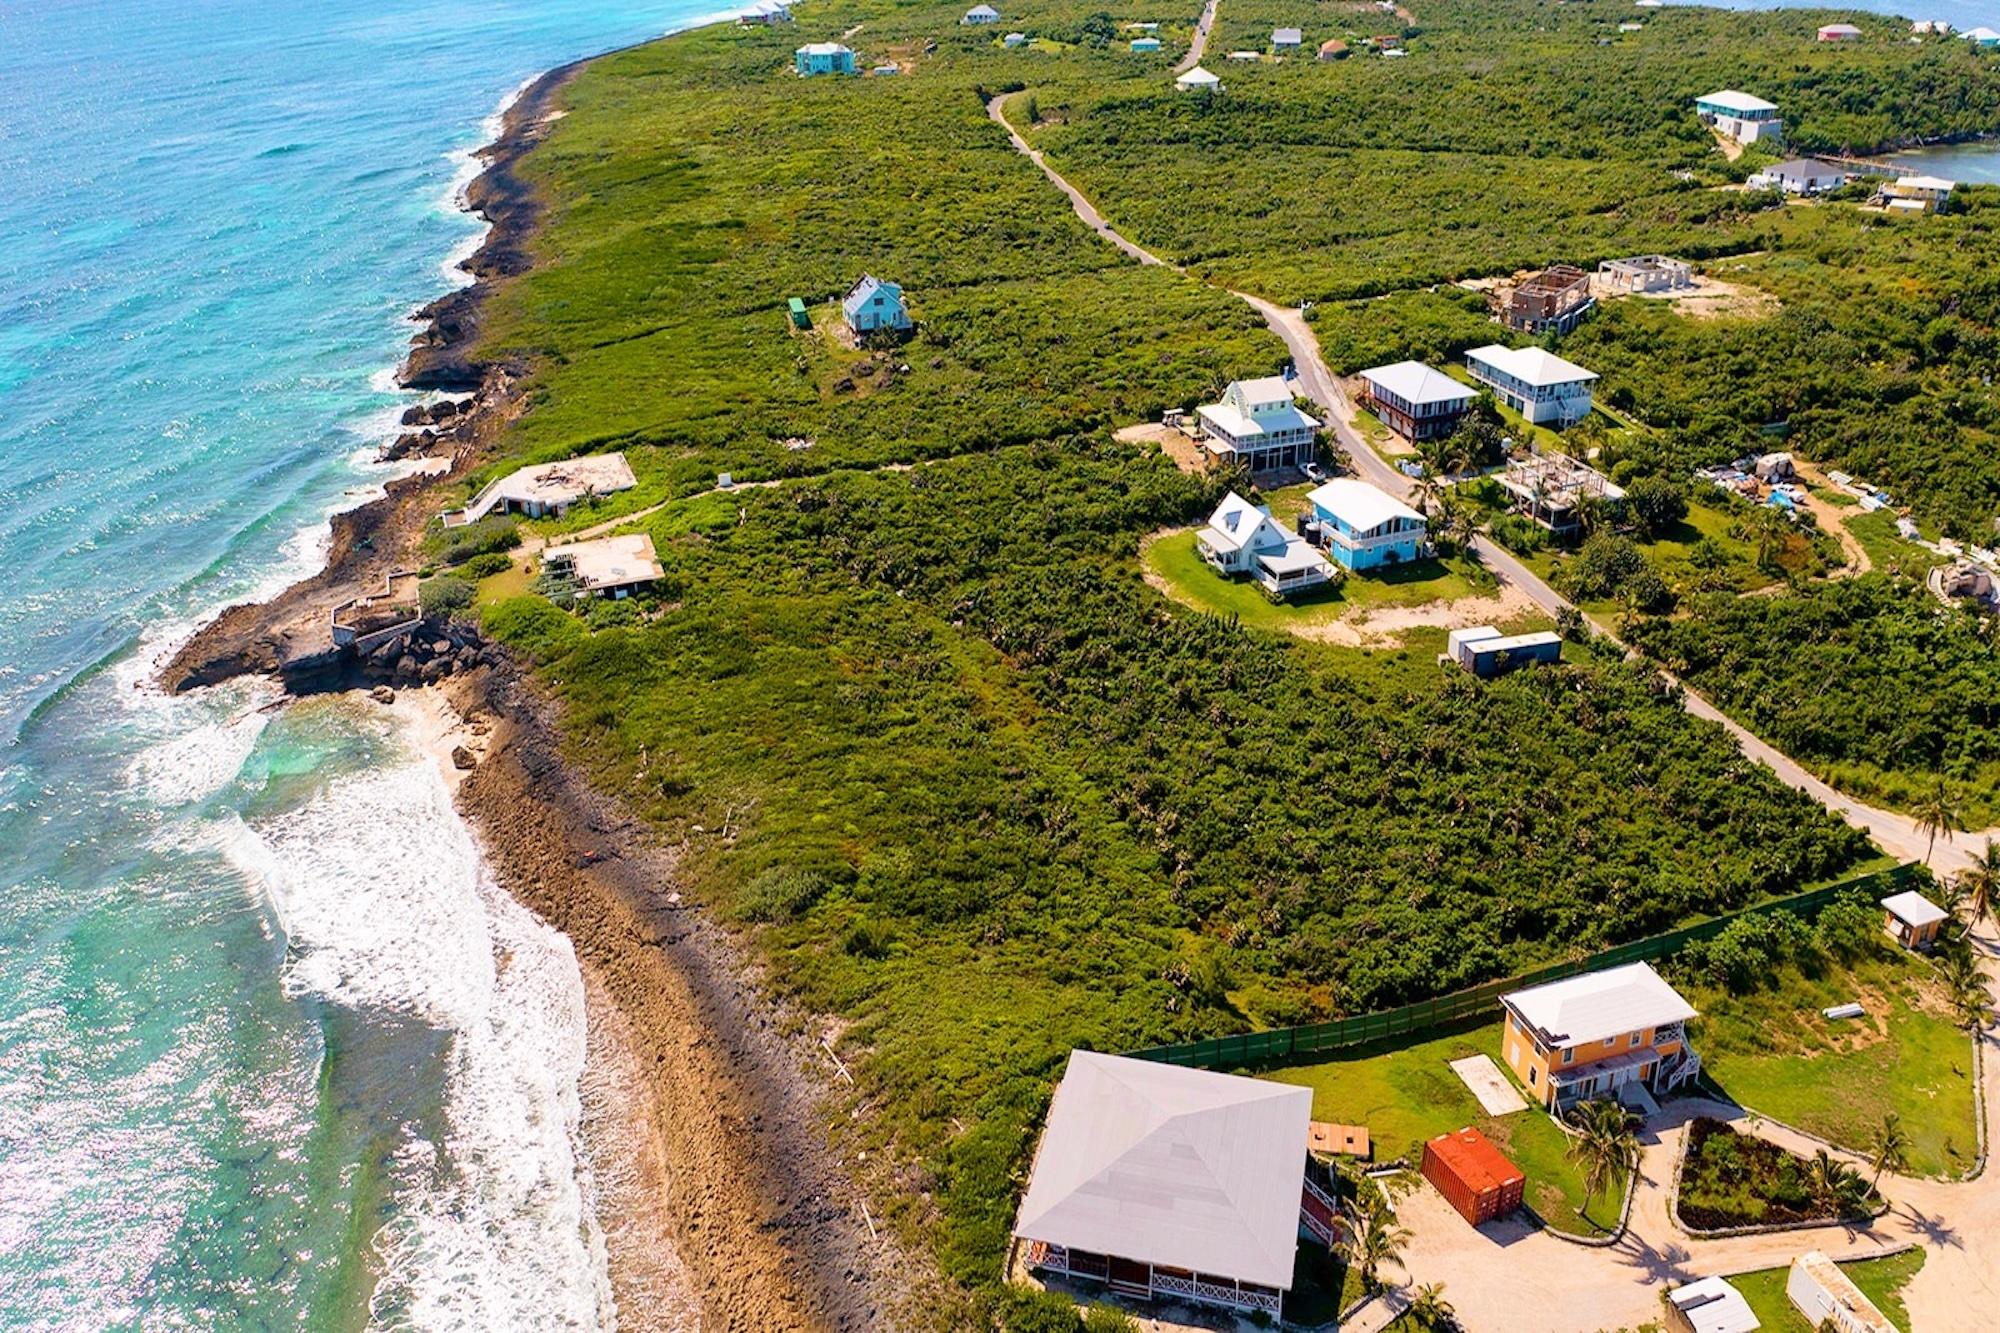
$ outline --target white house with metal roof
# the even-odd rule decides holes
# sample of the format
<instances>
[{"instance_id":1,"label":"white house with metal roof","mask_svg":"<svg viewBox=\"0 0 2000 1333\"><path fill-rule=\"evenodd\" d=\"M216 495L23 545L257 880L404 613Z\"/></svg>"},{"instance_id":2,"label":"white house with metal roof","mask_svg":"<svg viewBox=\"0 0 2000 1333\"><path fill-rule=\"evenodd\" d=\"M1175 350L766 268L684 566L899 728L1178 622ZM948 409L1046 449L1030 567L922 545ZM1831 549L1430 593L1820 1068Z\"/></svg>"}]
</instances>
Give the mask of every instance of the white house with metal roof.
<instances>
[{"instance_id":1,"label":"white house with metal roof","mask_svg":"<svg viewBox=\"0 0 2000 1333\"><path fill-rule=\"evenodd\" d=\"M1219 462L1244 462L1253 471L1300 466L1311 460L1319 421L1296 407L1290 380L1273 376L1229 383L1220 403L1199 406L1197 415L1208 452Z\"/></svg>"},{"instance_id":2,"label":"white house with metal roof","mask_svg":"<svg viewBox=\"0 0 2000 1333\"><path fill-rule=\"evenodd\" d=\"M1196 548L1205 563L1226 576L1252 578L1274 595L1283 597L1327 583L1334 575L1328 562L1303 536L1288 531L1271 516L1268 508L1256 505L1232 490L1196 535Z\"/></svg>"},{"instance_id":3,"label":"white house with metal roof","mask_svg":"<svg viewBox=\"0 0 2000 1333\"><path fill-rule=\"evenodd\" d=\"M1014 1229L1030 1267L1105 1282L1116 1293L1143 1299L1164 1295L1278 1317L1293 1275L1306 1179L1310 1089L1087 1051L1074 1051L1052 1102Z\"/></svg>"},{"instance_id":4,"label":"white house with metal roof","mask_svg":"<svg viewBox=\"0 0 2000 1333\"><path fill-rule=\"evenodd\" d=\"M1175 81L1176 88L1183 92L1219 93L1224 91L1224 86L1218 76L1198 65L1179 75Z\"/></svg>"},{"instance_id":5,"label":"white house with metal roof","mask_svg":"<svg viewBox=\"0 0 2000 1333\"><path fill-rule=\"evenodd\" d=\"M1451 434L1477 397L1477 391L1419 361L1409 360L1361 371L1367 404L1380 420L1398 434L1413 442Z\"/></svg>"},{"instance_id":6,"label":"white house with metal roof","mask_svg":"<svg viewBox=\"0 0 2000 1333\"><path fill-rule=\"evenodd\" d=\"M843 316L850 329L859 336L879 331L899 332L908 330L913 326L904 302L902 289L898 284L864 275L842 301Z\"/></svg>"},{"instance_id":7,"label":"white house with metal roof","mask_svg":"<svg viewBox=\"0 0 2000 1333\"><path fill-rule=\"evenodd\" d=\"M984 25L997 23L1001 17L998 11L990 5L982 3L971 8L963 16L961 22L966 25Z\"/></svg>"},{"instance_id":8,"label":"white house with metal roof","mask_svg":"<svg viewBox=\"0 0 2000 1333\"><path fill-rule=\"evenodd\" d=\"M1349 478L1335 478L1315 488L1308 496L1313 516L1312 535L1326 552L1347 569L1356 571L1414 561L1429 553L1427 523L1423 515L1399 499L1367 483Z\"/></svg>"},{"instance_id":9,"label":"white house with metal roof","mask_svg":"<svg viewBox=\"0 0 2000 1333\"><path fill-rule=\"evenodd\" d=\"M1885 930L1905 947L1922 951L1934 946L1944 923L1949 919L1949 913L1917 891L1910 890L1881 899L1880 905L1885 911Z\"/></svg>"},{"instance_id":10,"label":"white house with metal roof","mask_svg":"<svg viewBox=\"0 0 2000 1333\"><path fill-rule=\"evenodd\" d=\"M1639 962L1531 987L1501 996L1504 1011L1503 1056L1522 1084L1546 1105L1558 1107L1600 1095L1627 1097L1645 1103L1638 1090L1664 1093L1697 1073L1701 1064L1687 1044L1685 1023L1696 1016L1696 1010L1647 963Z\"/></svg>"},{"instance_id":11,"label":"white house with metal roof","mask_svg":"<svg viewBox=\"0 0 2000 1333\"><path fill-rule=\"evenodd\" d=\"M1271 47L1274 52L1278 52L1299 49L1303 41L1302 29L1294 27L1280 27L1273 30L1271 41Z\"/></svg>"},{"instance_id":12,"label":"white house with metal roof","mask_svg":"<svg viewBox=\"0 0 2000 1333\"><path fill-rule=\"evenodd\" d=\"M1783 132L1782 120L1775 104L1740 91L1731 89L1718 91L1696 99L1694 106L1701 121L1739 143L1747 144L1781 139Z\"/></svg>"},{"instance_id":13,"label":"white house with metal roof","mask_svg":"<svg viewBox=\"0 0 2000 1333\"><path fill-rule=\"evenodd\" d=\"M1599 376L1539 347L1514 348L1491 344L1466 352L1466 366L1472 377L1492 390L1498 399L1521 414L1529 423L1568 426L1588 414L1592 405L1592 385Z\"/></svg>"},{"instance_id":14,"label":"white house with metal roof","mask_svg":"<svg viewBox=\"0 0 2000 1333\"><path fill-rule=\"evenodd\" d=\"M1786 161L1764 169L1749 177L1745 184L1754 189L1778 189L1789 194L1808 196L1840 189L1848 179L1842 170L1816 160L1800 158Z\"/></svg>"},{"instance_id":15,"label":"white house with metal roof","mask_svg":"<svg viewBox=\"0 0 2000 1333\"><path fill-rule=\"evenodd\" d=\"M819 42L803 45L795 51L795 73L802 77L829 74L852 74L856 72L855 53L844 45L832 42Z\"/></svg>"}]
</instances>

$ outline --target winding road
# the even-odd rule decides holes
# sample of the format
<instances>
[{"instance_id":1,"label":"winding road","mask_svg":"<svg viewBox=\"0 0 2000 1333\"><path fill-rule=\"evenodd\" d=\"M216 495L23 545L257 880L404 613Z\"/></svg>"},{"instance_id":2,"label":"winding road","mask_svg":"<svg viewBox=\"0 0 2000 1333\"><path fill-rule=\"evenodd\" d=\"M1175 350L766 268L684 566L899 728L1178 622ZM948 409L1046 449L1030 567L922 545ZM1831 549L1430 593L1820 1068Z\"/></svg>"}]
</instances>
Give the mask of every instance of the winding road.
<instances>
[{"instance_id":1,"label":"winding road","mask_svg":"<svg viewBox=\"0 0 2000 1333\"><path fill-rule=\"evenodd\" d=\"M1198 20L1187 54L1172 68L1176 74L1184 73L1197 65L1202 58L1217 12L1218 0L1208 0Z\"/></svg>"},{"instance_id":2,"label":"winding road","mask_svg":"<svg viewBox=\"0 0 2000 1333\"><path fill-rule=\"evenodd\" d=\"M1767 766L1784 782L1801 791L1866 834L1885 851L1901 860L1927 861L1941 875L1969 865L1975 846L1987 836L2000 840L2000 829L1932 842L1911 817L1873 807L1842 794L1710 704L1704 697L1675 680L1688 713L1724 726L1748 758ZM1355 410L1320 351L1315 334L1302 312L1245 292L1223 288L1256 310L1290 352L1303 394L1327 413L1327 426L1356 476L1407 502L1415 484L1374 451L1354 428ZM1005 93L987 102L988 116L1005 131L1014 149L1026 157L1069 201L1077 217L1095 233L1138 263L1186 271L1115 230L1088 197L1054 169L1006 118ZM1480 535L1473 546L1483 563L1504 583L1513 585L1552 617L1571 604L1508 550ZM1610 627L1591 617L1593 629L1623 647ZM1204 12L1204 26L1214 18L1214 0Z\"/></svg>"}]
</instances>

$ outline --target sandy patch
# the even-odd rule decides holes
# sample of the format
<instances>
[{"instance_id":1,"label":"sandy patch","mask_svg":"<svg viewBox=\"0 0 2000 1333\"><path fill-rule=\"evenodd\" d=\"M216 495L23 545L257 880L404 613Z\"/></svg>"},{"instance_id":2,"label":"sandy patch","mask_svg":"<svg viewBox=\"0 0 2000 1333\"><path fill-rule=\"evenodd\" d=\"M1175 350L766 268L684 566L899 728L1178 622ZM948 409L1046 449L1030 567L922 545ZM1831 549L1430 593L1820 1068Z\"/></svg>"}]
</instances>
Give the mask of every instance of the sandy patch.
<instances>
[{"instance_id":1,"label":"sandy patch","mask_svg":"<svg viewBox=\"0 0 2000 1333\"><path fill-rule=\"evenodd\" d=\"M1678 313L1690 319L1761 318L1776 314L1782 306L1776 297L1761 289L1729 282L1709 275L1696 275L1692 287L1680 291L1636 294L1632 299L1671 301ZM1609 299L1608 294L1599 292L1600 299Z\"/></svg>"},{"instance_id":2,"label":"sandy patch","mask_svg":"<svg viewBox=\"0 0 2000 1333\"><path fill-rule=\"evenodd\" d=\"M1503 579L1495 594L1405 607L1390 607L1331 621L1298 624L1290 629L1296 636L1337 645L1375 650L1401 647L1408 631L1427 628L1456 628L1486 624L1502 625L1540 611L1535 602L1519 587Z\"/></svg>"},{"instance_id":3,"label":"sandy patch","mask_svg":"<svg viewBox=\"0 0 2000 1333\"><path fill-rule=\"evenodd\" d=\"M1154 444L1185 473L1198 474L1206 470L1207 460L1198 442L1180 429L1156 423L1143 423L1116 429L1114 439L1123 444Z\"/></svg>"}]
</instances>

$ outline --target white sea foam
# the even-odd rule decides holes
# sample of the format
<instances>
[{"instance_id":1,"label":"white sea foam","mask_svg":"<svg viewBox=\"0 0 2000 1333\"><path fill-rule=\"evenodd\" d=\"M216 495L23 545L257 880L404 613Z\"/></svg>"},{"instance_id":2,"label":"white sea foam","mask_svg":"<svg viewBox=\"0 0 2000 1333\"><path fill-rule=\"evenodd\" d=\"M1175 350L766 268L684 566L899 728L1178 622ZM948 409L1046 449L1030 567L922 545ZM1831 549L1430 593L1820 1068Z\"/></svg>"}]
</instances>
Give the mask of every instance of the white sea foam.
<instances>
[{"instance_id":1,"label":"white sea foam","mask_svg":"<svg viewBox=\"0 0 2000 1333\"><path fill-rule=\"evenodd\" d=\"M407 1014L448 1031L444 1143L413 1141L400 1150L396 1214L375 1240L385 1270L372 1301L380 1321L428 1329L609 1328L615 1325L602 1233L593 1211L581 1139L579 1085L586 1054L582 976L567 940L509 897L491 878L434 765L414 760L335 779L300 809L224 831L224 853L266 897L288 934L287 989L344 1005Z\"/></svg>"}]
</instances>

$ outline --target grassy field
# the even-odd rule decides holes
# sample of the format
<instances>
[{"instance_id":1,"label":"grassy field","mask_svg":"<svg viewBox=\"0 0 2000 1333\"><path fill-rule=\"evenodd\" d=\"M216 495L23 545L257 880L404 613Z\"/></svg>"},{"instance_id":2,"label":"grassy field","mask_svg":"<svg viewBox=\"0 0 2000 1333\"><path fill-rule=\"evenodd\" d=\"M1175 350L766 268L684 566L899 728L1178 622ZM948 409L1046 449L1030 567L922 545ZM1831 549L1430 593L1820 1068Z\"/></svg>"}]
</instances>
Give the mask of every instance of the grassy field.
<instances>
[{"instance_id":1,"label":"grassy field","mask_svg":"<svg viewBox=\"0 0 2000 1333\"><path fill-rule=\"evenodd\" d=\"M1687 988L1689 999L1702 1014L1690 1035L1710 1077L1745 1107L1862 1153L1886 1113L1897 1113L1911 1139L1911 1171L1917 1174L1957 1173L1970 1167L1976 1150L1970 1039L1951 1017L1930 967L1914 956L1886 950L1851 967L1829 963L1821 976L1807 977L1789 964L1779 971L1771 988L1740 995L1701 985ZM1851 1000L1865 1004L1869 1014L1858 1020L1828 1021L1819 1011Z\"/></svg>"},{"instance_id":2,"label":"grassy field","mask_svg":"<svg viewBox=\"0 0 2000 1333\"><path fill-rule=\"evenodd\" d=\"M1498 1019L1412 1042L1358 1048L1333 1060L1266 1071L1260 1076L1313 1089L1313 1118L1368 1126L1376 1160L1404 1158L1417 1167L1425 1140L1469 1126L1480 1128L1527 1176L1526 1198L1530 1206L1552 1227L1580 1234L1600 1234L1616 1225L1623 1200L1623 1179L1594 1200L1584 1200L1582 1169L1567 1157L1568 1140L1561 1129L1531 1102L1527 1110L1500 1117L1487 1116L1464 1083L1448 1067L1449 1060L1485 1053L1502 1069Z\"/></svg>"},{"instance_id":3,"label":"grassy field","mask_svg":"<svg viewBox=\"0 0 2000 1333\"><path fill-rule=\"evenodd\" d=\"M1899 1293L1925 1264L1925 1250L1917 1248L1883 1258L1840 1264L1841 1268L1883 1313L1904 1333L1912 1333L1910 1321ZM1760 1321L1760 1333L1817 1333L1786 1297L1785 1290L1788 1268L1773 1268L1732 1277L1728 1280L1741 1292Z\"/></svg>"}]
</instances>

